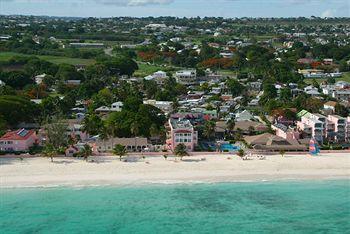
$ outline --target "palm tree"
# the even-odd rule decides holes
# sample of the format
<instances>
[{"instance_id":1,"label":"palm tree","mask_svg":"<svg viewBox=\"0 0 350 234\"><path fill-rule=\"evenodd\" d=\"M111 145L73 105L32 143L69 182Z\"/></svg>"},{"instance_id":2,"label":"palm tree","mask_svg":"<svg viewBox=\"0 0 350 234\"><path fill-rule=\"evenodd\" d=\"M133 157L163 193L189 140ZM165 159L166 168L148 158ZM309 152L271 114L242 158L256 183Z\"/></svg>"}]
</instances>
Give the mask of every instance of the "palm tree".
<instances>
[{"instance_id":1,"label":"palm tree","mask_svg":"<svg viewBox=\"0 0 350 234\"><path fill-rule=\"evenodd\" d=\"M238 156L242 158L244 157L245 153L246 152L242 149L240 149L237 153Z\"/></svg>"},{"instance_id":2,"label":"palm tree","mask_svg":"<svg viewBox=\"0 0 350 234\"><path fill-rule=\"evenodd\" d=\"M187 147L183 144L181 143L176 146L174 151L176 156L179 156L182 161L183 156L188 156Z\"/></svg>"},{"instance_id":3,"label":"palm tree","mask_svg":"<svg viewBox=\"0 0 350 234\"><path fill-rule=\"evenodd\" d=\"M122 157L126 155L127 153L125 146L121 145L122 144L119 144L115 145L115 146L113 150L113 154L114 154L120 157L120 161L121 161Z\"/></svg>"},{"instance_id":4,"label":"palm tree","mask_svg":"<svg viewBox=\"0 0 350 234\"><path fill-rule=\"evenodd\" d=\"M84 147L81 152L81 154L84 158L87 162L88 161L88 157L92 155L92 151L91 147L87 144L85 145L84 146Z\"/></svg>"},{"instance_id":5,"label":"palm tree","mask_svg":"<svg viewBox=\"0 0 350 234\"><path fill-rule=\"evenodd\" d=\"M280 153L283 158L285 154L285 150L282 149L278 152Z\"/></svg>"},{"instance_id":6,"label":"palm tree","mask_svg":"<svg viewBox=\"0 0 350 234\"><path fill-rule=\"evenodd\" d=\"M108 132L106 126L103 126L100 131L99 136L100 140L102 140L104 144L104 150L106 150L106 141L108 138Z\"/></svg>"},{"instance_id":7,"label":"palm tree","mask_svg":"<svg viewBox=\"0 0 350 234\"><path fill-rule=\"evenodd\" d=\"M227 124L227 128L229 132L229 134L231 137L234 130L235 126L235 121L233 119L229 119L231 120L228 120Z\"/></svg>"},{"instance_id":8,"label":"palm tree","mask_svg":"<svg viewBox=\"0 0 350 234\"><path fill-rule=\"evenodd\" d=\"M48 157L49 157L51 158L51 162L53 162L53 158L56 154L57 152L55 148L54 148L52 144L47 144L42 152L43 154L43 156Z\"/></svg>"},{"instance_id":9,"label":"palm tree","mask_svg":"<svg viewBox=\"0 0 350 234\"><path fill-rule=\"evenodd\" d=\"M140 126L138 122L136 121L135 121L131 123L130 128L131 133L135 136L134 137L138 136L140 132Z\"/></svg>"},{"instance_id":10,"label":"palm tree","mask_svg":"<svg viewBox=\"0 0 350 234\"><path fill-rule=\"evenodd\" d=\"M214 121L207 121L204 126L203 135L208 139L210 139L214 136L215 132L215 125L216 125Z\"/></svg>"},{"instance_id":11,"label":"palm tree","mask_svg":"<svg viewBox=\"0 0 350 234\"><path fill-rule=\"evenodd\" d=\"M116 125L114 124L116 123L112 123L107 126L106 127L106 132L109 138L110 137L112 140L112 146L114 146L114 138L117 134L118 129Z\"/></svg>"}]
</instances>

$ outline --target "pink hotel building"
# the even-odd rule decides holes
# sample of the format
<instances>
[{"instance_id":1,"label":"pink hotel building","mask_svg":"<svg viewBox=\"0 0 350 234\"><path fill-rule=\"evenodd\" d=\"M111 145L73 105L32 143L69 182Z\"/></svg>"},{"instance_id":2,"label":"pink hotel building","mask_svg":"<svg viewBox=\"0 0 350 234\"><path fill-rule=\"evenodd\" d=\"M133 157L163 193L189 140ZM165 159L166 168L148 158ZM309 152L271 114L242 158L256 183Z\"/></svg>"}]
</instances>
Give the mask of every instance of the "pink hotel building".
<instances>
[{"instance_id":1,"label":"pink hotel building","mask_svg":"<svg viewBox=\"0 0 350 234\"><path fill-rule=\"evenodd\" d=\"M190 122L189 120L177 119L170 118L169 121L169 125L170 129L168 133L167 146L173 151L174 151L177 145L181 143L185 145L186 146L188 151L194 151L194 147L198 144L198 135L197 131L195 131L193 126Z\"/></svg>"},{"instance_id":2,"label":"pink hotel building","mask_svg":"<svg viewBox=\"0 0 350 234\"><path fill-rule=\"evenodd\" d=\"M309 137L313 137L316 140L322 144L326 140L330 142L340 142L338 143L350 142L350 117L345 118L337 115L328 115L327 117L319 114L306 113L305 115L301 117L301 121L297 121L297 128L302 131Z\"/></svg>"}]
</instances>

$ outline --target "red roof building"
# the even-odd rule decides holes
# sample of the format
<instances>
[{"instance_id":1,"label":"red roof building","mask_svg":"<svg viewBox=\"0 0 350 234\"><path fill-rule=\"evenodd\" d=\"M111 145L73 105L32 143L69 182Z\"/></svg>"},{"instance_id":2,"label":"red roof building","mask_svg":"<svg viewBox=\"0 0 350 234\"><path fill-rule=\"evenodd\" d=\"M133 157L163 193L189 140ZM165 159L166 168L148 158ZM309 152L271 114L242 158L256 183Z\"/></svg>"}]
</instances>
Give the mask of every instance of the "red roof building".
<instances>
[{"instance_id":1,"label":"red roof building","mask_svg":"<svg viewBox=\"0 0 350 234\"><path fill-rule=\"evenodd\" d=\"M0 151L28 151L30 147L37 143L38 143L38 139L34 130L18 129L20 130L10 131L5 133L0 139Z\"/></svg>"}]
</instances>

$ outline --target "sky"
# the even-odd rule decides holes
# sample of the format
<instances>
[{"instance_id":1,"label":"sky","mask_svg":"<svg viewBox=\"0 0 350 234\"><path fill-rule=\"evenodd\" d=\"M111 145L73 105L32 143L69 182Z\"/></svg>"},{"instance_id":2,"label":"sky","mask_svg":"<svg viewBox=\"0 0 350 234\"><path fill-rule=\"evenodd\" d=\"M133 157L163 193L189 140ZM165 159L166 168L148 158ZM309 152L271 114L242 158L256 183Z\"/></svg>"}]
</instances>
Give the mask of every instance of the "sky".
<instances>
[{"instance_id":1,"label":"sky","mask_svg":"<svg viewBox=\"0 0 350 234\"><path fill-rule=\"evenodd\" d=\"M5 15L13 14L34 15L61 16L94 17L106 17L129 16L137 17L154 16L166 16L189 17L219 16L227 18L242 17L297 17L301 16L308 17L312 16L325 17L350 17L350 0L0 0L0 14Z\"/></svg>"}]
</instances>

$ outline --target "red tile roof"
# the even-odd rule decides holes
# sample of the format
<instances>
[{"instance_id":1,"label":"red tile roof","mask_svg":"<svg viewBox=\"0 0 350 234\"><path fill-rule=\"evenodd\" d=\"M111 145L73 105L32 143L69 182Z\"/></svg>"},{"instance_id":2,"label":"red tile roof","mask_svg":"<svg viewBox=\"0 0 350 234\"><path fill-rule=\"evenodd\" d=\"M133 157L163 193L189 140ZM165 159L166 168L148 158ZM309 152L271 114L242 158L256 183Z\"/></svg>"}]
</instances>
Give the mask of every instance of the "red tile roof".
<instances>
[{"instance_id":1,"label":"red tile roof","mask_svg":"<svg viewBox=\"0 0 350 234\"><path fill-rule=\"evenodd\" d=\"M25 140L27 139L34 134L35 134L35 131L33 130L18 129L20 130L10 131L8 132L3 135L0 139L1 140Z\"/></svg>"}]
</instances>

